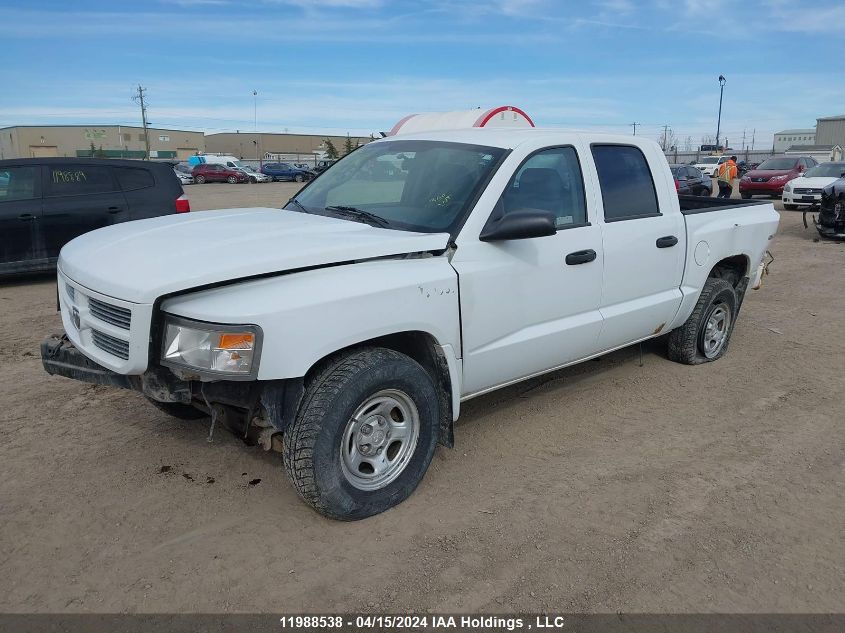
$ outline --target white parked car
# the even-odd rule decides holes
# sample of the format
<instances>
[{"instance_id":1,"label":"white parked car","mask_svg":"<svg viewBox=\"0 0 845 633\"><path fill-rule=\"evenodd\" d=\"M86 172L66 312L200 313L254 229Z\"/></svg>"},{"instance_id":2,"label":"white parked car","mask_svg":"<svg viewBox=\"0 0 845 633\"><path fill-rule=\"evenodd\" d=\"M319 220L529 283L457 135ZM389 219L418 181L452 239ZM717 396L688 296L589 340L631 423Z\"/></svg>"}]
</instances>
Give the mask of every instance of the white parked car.
<instances>
[{"instance_id":1,"label":"white parked car","mask_svg":"<svg viewBox=\"0 0 845 633\"><path fill-rule=\"evenodd\" d=\"M174 168L174 172L178 178L181 184L185 185L195 183L192 175L184 172Z\"/></svg>"},{"instance_id":2,"label":"white parked car","mask_svg":"<svg viewBox=\"0 0 845 633\"><path fill-rule=\"evenodd\" d=\"M673 176L659 145L645 138L530 129L473 129L392 136L360 147L299 192L283 209L236 209L156 218L106 227L83 235L64 246L58 264L58 293L65 335L44 340L41 359L48 373L138 390L162 410L181 418L208 416L269 449L281 444L285 469L300 496L322 514L339 519L359 519L386 510L408 497L424 476L438 443L451 447L462 401L666 333L670 359L692 365L719 359L726 352L747 288L758 285L767 248L780 220L771 203L676 195ZM383 177L382 163L403 165L394 178Z\"/></svg>"},{"instance_id":3,"label":"white parked car","mask_svg":"<svg viewBox=\"0 0 845 633\"><path fill-rule=\"evenodd\" d=\"M273 178L256 170L250 166L245 165L240 168L243 172L247 174L250 183L259 183L272 182Z\"/></svg>"},{"instance_id":4,"label":"white parked car","mask_svg":"<svg viewBox=\"0 0 845 633\"><path fill-rule=\"evenodd\" d=\"M804 174L788 182L784 187L782 197L784 208L788 210L794 210L801 206L808 206L820 202L823 188L845 175L845 162L826 162L815 166L805 171Z\"/></svg>"},{"instance_id":5,"label":"white parked car","mask_svg":"<svg viewBox=\"0 0 845 633\"><path fill-rule=\"evenodd\" d=\"M718 169L721 164L728 161L730 157L729 155L725 155L721 156L706 156L700 159L700 162L694 164L693 166L708 176L712 178L717 176Z\"/></svg>"}]
</instances>

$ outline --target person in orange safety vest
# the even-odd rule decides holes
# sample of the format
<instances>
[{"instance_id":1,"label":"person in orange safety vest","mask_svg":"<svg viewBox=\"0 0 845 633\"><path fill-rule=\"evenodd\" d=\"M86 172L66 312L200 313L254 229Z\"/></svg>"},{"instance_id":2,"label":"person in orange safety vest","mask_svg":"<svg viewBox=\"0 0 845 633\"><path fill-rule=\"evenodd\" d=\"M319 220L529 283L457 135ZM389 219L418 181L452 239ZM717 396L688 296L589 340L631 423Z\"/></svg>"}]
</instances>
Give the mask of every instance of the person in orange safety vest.
<instances>
[{"instance_id":1,"label":"person in orange safety vest","mask_svg":"<svg viewBox=\"0 0 845 633\"><path fill-rule=\"evenodd\" d=\"M736 163L737 157L732 155L729 160L720 165L718 171L719 198L730 198L733 190L733 180L737 177L738 171Z\"/></svg>"}]
</instances>

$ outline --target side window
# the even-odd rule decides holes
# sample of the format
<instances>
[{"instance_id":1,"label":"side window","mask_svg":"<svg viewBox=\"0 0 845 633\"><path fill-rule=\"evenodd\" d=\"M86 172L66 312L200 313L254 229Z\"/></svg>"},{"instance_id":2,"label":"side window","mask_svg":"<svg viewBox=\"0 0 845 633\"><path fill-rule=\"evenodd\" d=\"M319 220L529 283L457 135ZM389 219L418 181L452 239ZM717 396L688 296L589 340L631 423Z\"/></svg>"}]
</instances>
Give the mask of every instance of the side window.
<instances>
[{"instance_id":1,"label":"side window","mask_svg":"<svg viewBox=\"0 0 845 633\"><path fill-rule=\"evenodd\" d=\"M123 191L136 190L155 186L154 180L152 175L147 169L131 168L116 168L119 185Z\"/></svg>"},{"instance_id":2,"label":"side window","mask_svg":"<svg viewBox=\"0 0 845 633\"><path fill-rule=\"evenodd\" d=\"M91 194L110 192L117 190L112 168L104 166L94 165L61 164L48 166L48 184L50 196L57 196Z\"/></svg>"},{"instance_id":3,"label":"side window","mask_svg":"<svg viewBox=\"0 0 845 633\"><path fill-rule=\"evenodd\" d=\"M38 167L30 166L32 167L12 167L0 168L0 202L32 199L36 197L36 180L38 177Z\"/></svg>"},{"instance_id":4,"label":"side window","mask_svg":"<svg viewBox=\"0 0 845 633\"><path fill-rule=\"evenodd\" d=\"M560 147L540 151L528 158L514 175L502 196L503 212L506 213L520 209L537 209L551 212L555 215L557 229L587 224L586 206L583 179L576 151L571 147Z\"/></svg>"},{"instance_id":5,"label":"side window","mask_svg":"<svg viewBox=\"0 0 845 633\"><path fill-rule=\"evenodd\" d=\"M593 145L592 150L598 174L604 209L605 221L615 221L660 215L656 192L652 176L647 161L638 147L617 145Z\"/></svg>"}]
</instances>

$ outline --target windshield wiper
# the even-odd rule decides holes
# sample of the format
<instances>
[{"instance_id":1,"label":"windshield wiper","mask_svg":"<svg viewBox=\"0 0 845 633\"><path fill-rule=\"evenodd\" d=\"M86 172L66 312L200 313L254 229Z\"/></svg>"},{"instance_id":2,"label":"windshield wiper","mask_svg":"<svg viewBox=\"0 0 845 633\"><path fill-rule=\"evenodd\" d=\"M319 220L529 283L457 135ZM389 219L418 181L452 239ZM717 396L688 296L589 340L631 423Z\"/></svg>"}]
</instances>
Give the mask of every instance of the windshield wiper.
<instances>
[{"instance_id":1,"label":"windshield wiper","mask_svg":"<svg viewBox=\"0 0 845 633\"><path fill-rule=\"evenodd\" d=\"M326 206L326 210L338 212L361 220L369 224L383 228L389 228L390 222L386 219L376 214L352 206L338 205Z\"/></svg>"},{"instance_id":2,"label":"windshield wiper","mask_svg":"<svg viewBox=\"0 0 845 633\"><path fill-rule=\"evenodd\" d=\"M295 198L291 198L288 202L288 204L292 203L295 205L304 212L307 213L311 213L306 207Z\"/></svg>"}]
</instances>

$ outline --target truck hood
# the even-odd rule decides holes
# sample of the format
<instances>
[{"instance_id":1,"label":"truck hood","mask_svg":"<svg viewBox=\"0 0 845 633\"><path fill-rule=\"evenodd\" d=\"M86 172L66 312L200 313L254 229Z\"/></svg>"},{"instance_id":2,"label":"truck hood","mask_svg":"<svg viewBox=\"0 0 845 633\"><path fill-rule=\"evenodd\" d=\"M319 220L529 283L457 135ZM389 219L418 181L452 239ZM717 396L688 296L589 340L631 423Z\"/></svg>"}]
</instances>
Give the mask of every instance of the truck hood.
<instances>
[{"instance_id":1,"label":"truck hood","mask_svg":"<svg viewBox=\"0 0 845 633\"><path fill-rule=\"evenodd\" d=\"M371 258L445 249L450 236L445 233L432 234L383 229L352 221L277 209L253 208L170 215L151 219L121 223L93 231L71 241L61 250L58 266L64 274L80 284L105 295L136 303L152 303L161 296L210 284L304 268Z\"/></svg>"}]
</instances>

